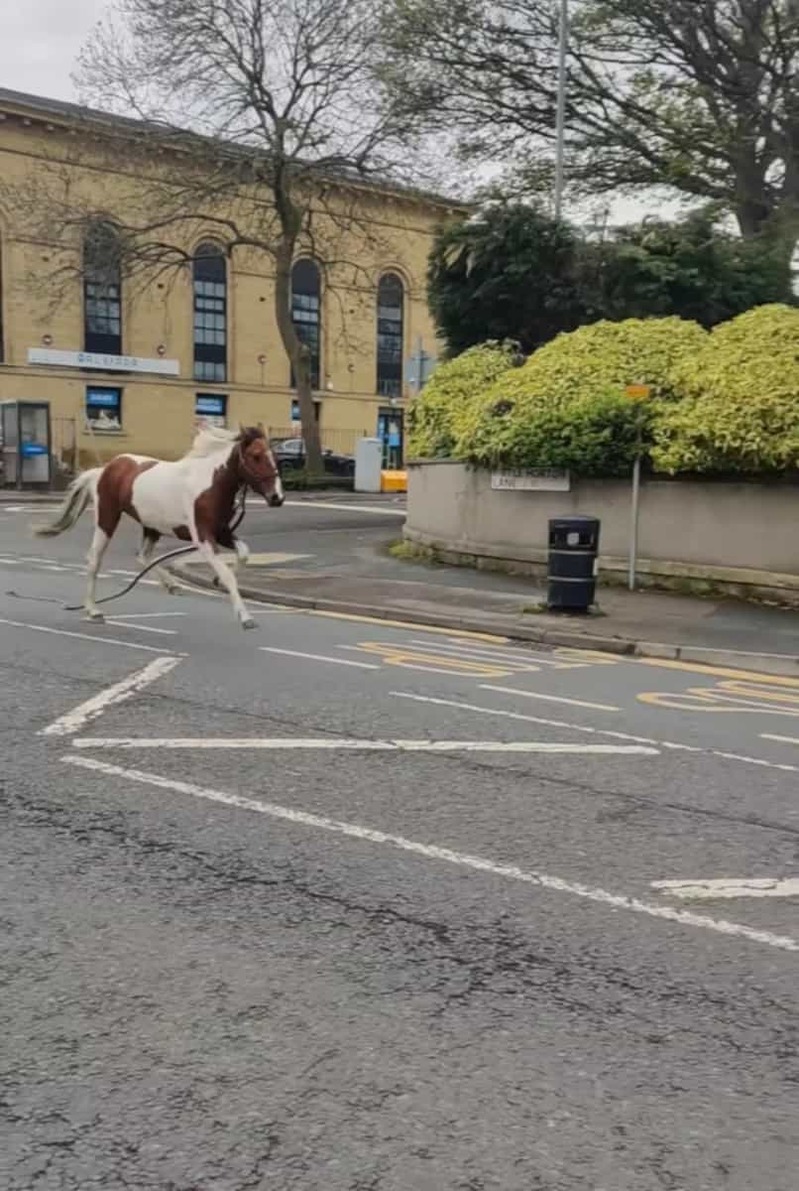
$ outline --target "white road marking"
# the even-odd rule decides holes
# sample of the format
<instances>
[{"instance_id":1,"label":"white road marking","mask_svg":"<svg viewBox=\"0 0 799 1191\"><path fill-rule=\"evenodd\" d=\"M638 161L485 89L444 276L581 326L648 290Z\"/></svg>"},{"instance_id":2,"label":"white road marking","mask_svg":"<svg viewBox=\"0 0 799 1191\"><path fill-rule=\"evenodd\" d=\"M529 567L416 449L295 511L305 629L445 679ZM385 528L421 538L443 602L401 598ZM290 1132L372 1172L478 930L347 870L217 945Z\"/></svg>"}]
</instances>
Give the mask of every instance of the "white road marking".
<instances>
[{"instance_id":1,"label":"white road marking","mask_svg":"<svg viewBox=\"0 0 799 1191\"><path fill-rule=\"evenodd\" d=\"M246 565L267 566L271 565L276 566L284 563L313 558L315 555L304 553L293 553L271 552L260 553L254 552L249 555Z\"/></svg>"},{"instance_id":2,"label":"white road marking","mask_svg":"<svg viewBox=\"0 0 799 1191\"><path fill-rule=\"evenodd\" d=\"M0 617L0 623L12 627L72 638L85 640L100 644L116 646L161 654L169 654L173 656L173 651L129 641L123 641L108 637L97 636L86 633L57 629L46 626L16 621Z\"/></svg>"},{"instance_id":3,"label":"white road marking","mask_svg":"<svg viewBox=\"0 0 799 1191\"><path fill-rule=\"evenodd\" d=\"M372 506L356 504L336 503L324 501L285 501L286 507L325 509L329 510L344 511L390 516L399 516L405 518L407 514L407 510L403 508Z\"/></svg>"},{"instance_id":4,"label":"white road marking","mask_svg":"<svg viewBox=\"0 0 799 1191\"><path fill-rule=\"evenodd\" d=\"M47 505L37 503L29 505L7 505L0 503L0 508L4 512L9 513L34 512L37 514L57 511L59 507L57 504Z\"/></svg>"},{"instance_id":5,"label":"white road marking","mask_svg":"<svg viewBox=\"0 0 799 1191\"><path fill-rule=\"evenodd\" d=\"M133 622L130 622L119 617L106 617L106 624L118 627L161 635L177 635L177 630L167 629L150 625L144 625Z\"/></svg>"},{"instance_id":6,"label":"white road marking","mask_svg":"<svg viewBox=\"0 0 799 1191\"><path fill-rule=\"evenodd\" d=\"M174 611L167 611L165 612L148 612L120 614L115 615L115 620L120 621L128 621L133 620L184 617L187 613Z\"/></svg>"},{"instance_id":7,"label":"white road marking","mask_svg":"<svg viewBox=\"0 0 799 1191\"><path fill-rule=\"evenodd\" d=\"M799 738L776 734L768 734L764 733L760 737L763 739L780 743L799 745Z\"/></svg>"},{"instance_id":8,"label":"white road marking","mask_svg":"<svg viewBox=\"0 0 799 1191\"><path fill-rule=\"evenodd\" d=\"M379 666L375 664L358 662L346 659L291 650L274 647L268 647L260 646L260 651L294 657L306 660L326 662L334 664L370 670L379 670Z\"/></svg>"},{"instance_id":9,"label":"white road marking","mask_svg":"<svg viewBox=\"0 0 799 1191\"><path fill-rule=\"evenodd\" d=\"M432 860L439 861L562 894L570 895L614 909L620 909L665 921L739 938L788 952L799 952L799 940L740 924L697 914L691 911L647 903L631 896L617 894L536 871L523 869L436 845L423 843L375 829L223 791L212 789L138 770L125 768L93 759L68 755L62 758L66 763L115 778L120 778L261 814L277 819L376 844L385 845Z\"/></svg>"},{"instance_id":10,"label":"white road marking","mask_svg":"<svg viewBox=\"0 0 799 1191\"><path fill-rule=\"evenodd\" d=\"M774 878L751 878L747 879L717 879L686 881L682 880L667 880L652 882L650 887L664 893L685 900L700 900L750 898L772 898L799 897L799 878L778 879Z\"/></svg>"},{"instance_id":11,"label":"white road marking","mask_svg":"<svg viewBox=\"0 0 799 1191\"><path fill-rule=\"evenodd\" d=\"M575 699L497 685L485 684L480 684L480 689L489 690L495 692L521 696L528 698L545 700L589 709L618 712L622 709L617 706Z\"/></svg>"},{"instance_id":12,"label":"white road marking","mask_svg":"<svg viewBox=\"0 0 799 1191\"><path fill-rule=\"evenodd\" d=\"M137 749L237 750L384 751L439 753L473 752L562 754L569 755L621 755L656 756L659 752L651 747L591 744L568 744L548 742L509 742L454 740L413 740L409 739L371 740L352 738L301 738L287 737L265 738L155 738L121 737L117 738L80 738L73 741L73 746L82 749Z\"/></svg>"},{"instance_id":13,"label":"white road marking","mask_svg":"<svg viewBox=\"0 0 799 1191\"><path fill-rule=\"evenodd\" d=\"M584 733L649 745L662 749L707 755L786 772L799 773L799 766L768 761L763 759L669 741L658 740L607 729L601 729L581 724L547 719L507 710L407 692L392 691L389 695L414 701L471 711L483 715L491 715Z\"/></svg>"},{"instance_id":14,"label":"white road marking","mask_svg":"<svg viewBox=\"0 0 799 1191\"><path fill-rule=\"evenodd\" d=\"M62 736L71 735L102 714L107 708L127 700L170 671L180 662L181 658L173 656L157 658L150 662L146 666L102 691L63 715L37 734L45 736Z\"/></svg>"}]
</instances>

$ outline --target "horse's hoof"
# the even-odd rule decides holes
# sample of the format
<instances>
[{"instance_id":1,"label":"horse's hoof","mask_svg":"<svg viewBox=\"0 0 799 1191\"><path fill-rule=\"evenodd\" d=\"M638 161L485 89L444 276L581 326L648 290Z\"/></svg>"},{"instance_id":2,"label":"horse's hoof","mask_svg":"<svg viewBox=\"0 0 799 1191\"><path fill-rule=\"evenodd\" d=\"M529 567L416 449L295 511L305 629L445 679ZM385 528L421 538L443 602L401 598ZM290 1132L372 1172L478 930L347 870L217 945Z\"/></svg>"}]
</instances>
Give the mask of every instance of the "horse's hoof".
<instances>
[{"instance_id":1,"label":"horse's hoof","mask_svg":"<svg viewBox=\"0 0 799 1191\"><path fill-rule=\"evenodd\" d=\"M105 619L104 615L101 611L97 610L95 611L88 611L86 617L87 620L93 623L105 623Z\"/></svg>"},{"instance_id":2,"label":"horse's hoof","mask_svg":"<svg viewBox=\"0 0 799 1191\"><path fill-rule=\"evenodd\" d=\"M245 630L249 630L257 628L257 622L253 618L249 617L241 621L242 628Z\"/></svg>"}]
</instances>

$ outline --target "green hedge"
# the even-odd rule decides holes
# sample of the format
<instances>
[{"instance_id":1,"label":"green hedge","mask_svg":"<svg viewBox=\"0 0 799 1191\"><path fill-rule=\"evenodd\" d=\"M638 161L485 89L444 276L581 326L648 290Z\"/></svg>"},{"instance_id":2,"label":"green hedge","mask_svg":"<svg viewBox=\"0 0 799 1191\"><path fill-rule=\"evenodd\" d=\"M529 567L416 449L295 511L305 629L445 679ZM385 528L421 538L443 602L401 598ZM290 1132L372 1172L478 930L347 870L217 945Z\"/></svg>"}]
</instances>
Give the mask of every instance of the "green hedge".
<instances>
[{"instance_id":1,"label":"green hedge","mask_svg":"<svg viewBox=\"0 0 799 1191\"><path fill-rule=\"evenodd\" d=\"M482 466L501 464L510 467L550 467L565 468L587 477L609 477L628 473L635 456L639 433L644 443L649 442L649 408L634 403L617 389L604 392L578 398L568 405L543 403L529 408L520 417L518 407L508 409L500 404L497 411L490 418L486 417L469 438L469 449L459 456Z\"/></svg>"},{"instance_id":2,"label":"green hedge","mask_svg":"<svg viewBox=\"0 0 799 1191\"><path fill-rule=\"evenodd\" d=\"M714 329L701 349L675 366L672 377L683 399L661 414L655 427L652 458L655 469L670 473L761 473L799 468L799 310L783 305L767 305L750 311Z\"/></svg>"},{"instance_id":3,"label":"green hedge","mask_svg":"<svg viewBox=\"0 0 799 1191\"><path fill-rule=\"evenodd\" d=\"M675 398L670 378L672 366L703 344L708 335L699 325L674 318L659 320L626 320L620 323L600 322L557 337L532 355L523 366L503 374L497 382L463 408L454 419L453 456L481 464L501 463L518 467L565 466L587 476L614 476L629 470L639 430L648 446L650 415L624 395L627 384L644 383L651 385L653 396L665 401Z\"/></svg>"},{"instance_id":4,"label":"green hedge","mask_svg":"<svg viewBox=\"0 0 799 1191\"><path fill-rule=\"evenodd\" d=\"M600 322L557 337L517 367L510 347L490 342L440 366L411 408L411 454L417 457L450 457L478 464L523 467L564 467L586 476L612 476L627 473L639 440L656 470L669 473L765 473L799 469L799 309L772 304L756 308L706 333L698 324L674 318ZM627 399L624 389L635 382L651 386L653 400L642 404Z\"/></svg>"},{"instance_id":5,"label":"green hedge","mask_svg":"<svg viewBox=\"0 0 799 1191\"><path fill-rule=\"evenodd\" d=\"M455 424L465 416L471 403L479 398L485 390L514 367L516 360L514 348L510 345L489 342L479 346L471 348L455 358L438 365L420 395L409 404L407 415L407 453L410 458L439 458L452 456L456 439Z\"/></svg>"}]
</instances>

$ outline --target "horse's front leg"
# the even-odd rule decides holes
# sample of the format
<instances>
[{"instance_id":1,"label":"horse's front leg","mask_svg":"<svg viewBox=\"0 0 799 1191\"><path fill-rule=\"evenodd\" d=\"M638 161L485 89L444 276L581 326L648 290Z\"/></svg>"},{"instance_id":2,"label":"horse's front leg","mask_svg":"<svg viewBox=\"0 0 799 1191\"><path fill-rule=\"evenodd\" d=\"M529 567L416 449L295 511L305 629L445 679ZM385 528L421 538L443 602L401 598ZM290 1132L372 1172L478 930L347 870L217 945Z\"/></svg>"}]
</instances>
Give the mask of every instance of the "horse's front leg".
<instances>
[{"instance_id":1,"label":"horse's front leg","mask_svg":"<svg viewBox=\"0 0 799 1191\"><path fill-rule=\"evenodd\" d=\"M217 552L217 543L212 537L201 534L195 522L193 516L189 521L189 528L192 540L200 556L208 562L216 577L229 593L233 607L243 629L251 629L256 627L256 622L250 615L240 595L235 575L231 569L219 556Z\"/></svg>"},{"instance_id":2,"label":"horse's front leg","mask_svg":"<svg viewBox=\"0 0 799 1191\"><path fill-rule=\"evenodd\" d=\"M228 561L226 559L227 564L235 573L239 565L247 565L250 557L250 550L246 543L235 536L232 530L226 527L216 535L216 544L224 549L232 551L234 556ZM213 581L216 589L222 585L216 574Z\"/></svg>"}]
</instances>

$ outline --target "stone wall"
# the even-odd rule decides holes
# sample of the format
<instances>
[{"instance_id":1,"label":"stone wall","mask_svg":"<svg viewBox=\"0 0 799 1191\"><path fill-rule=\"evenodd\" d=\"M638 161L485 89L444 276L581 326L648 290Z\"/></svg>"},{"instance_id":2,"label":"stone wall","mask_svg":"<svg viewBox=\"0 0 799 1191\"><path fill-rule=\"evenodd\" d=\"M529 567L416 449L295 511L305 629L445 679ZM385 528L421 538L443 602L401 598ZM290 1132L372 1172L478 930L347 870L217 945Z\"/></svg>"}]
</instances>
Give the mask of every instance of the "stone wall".
<instances>
[{"instance_id":1,"label":"stone wall","mask_svg":"<svg viewBox=\"0 0 799 1191\"><path fill-rule=\"evenodd\" d=\"M679 581L704 581L737 594L777 594L799 601L799 484L651 480L642 482L638 542L640 579L679 587ZM536 570L546 563L549 518L576 513L596 516L601 520L600 573L605 580L621 579L627 572L629 546L631 491L630 482L572 480L570 492L491 490L491 472L448 461L421 461L408 466L408 511L405 538L465 561L517 570Z\"/></svg>"}]
</instances>

